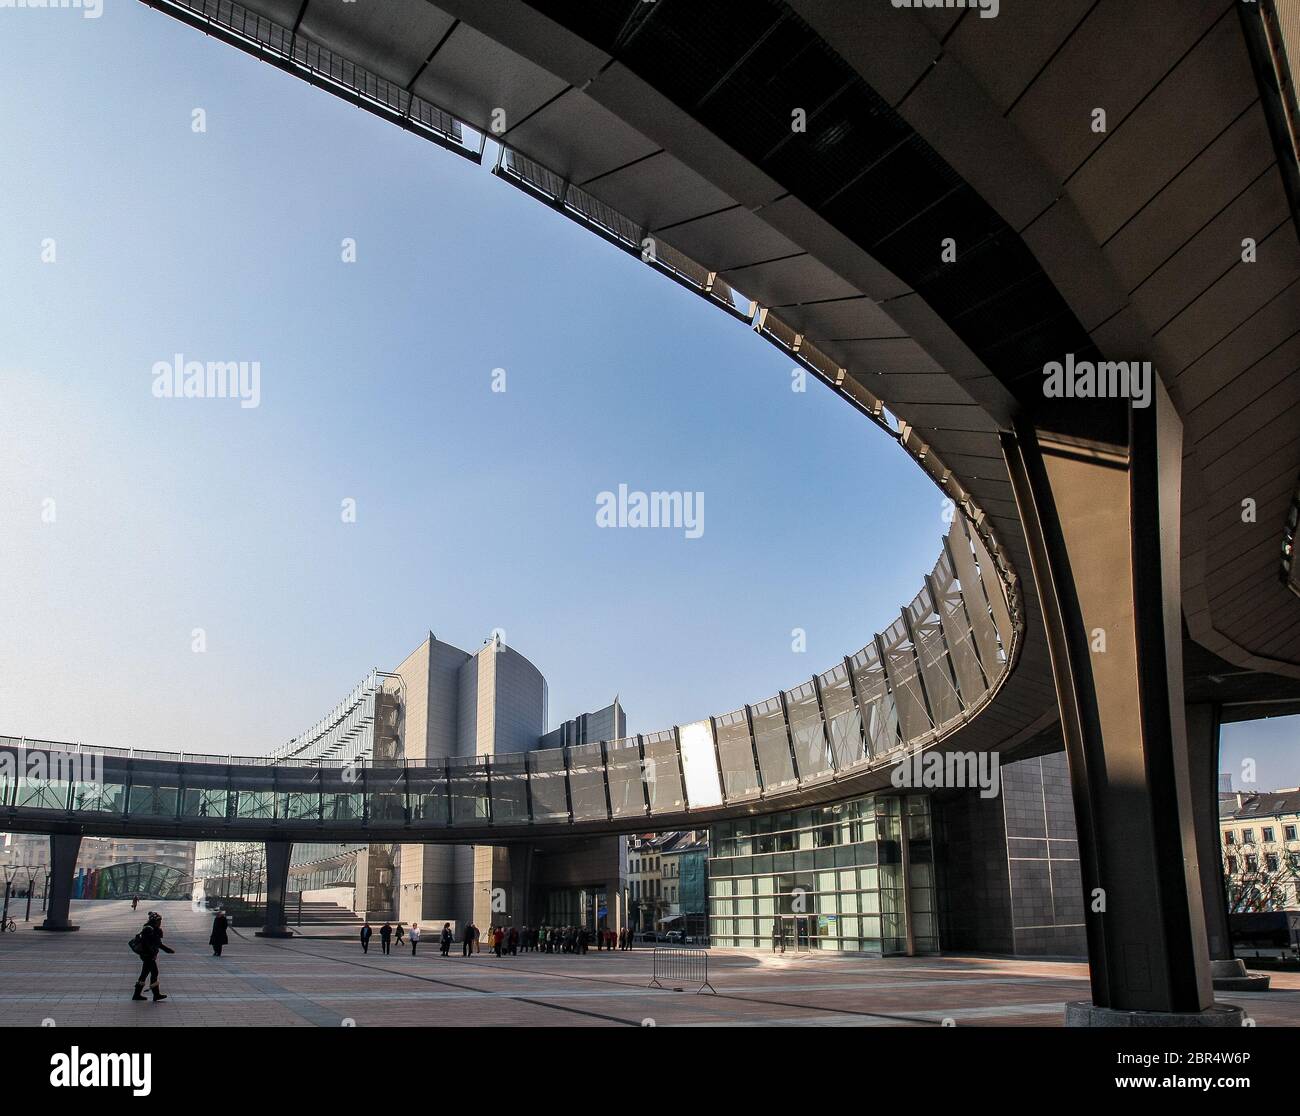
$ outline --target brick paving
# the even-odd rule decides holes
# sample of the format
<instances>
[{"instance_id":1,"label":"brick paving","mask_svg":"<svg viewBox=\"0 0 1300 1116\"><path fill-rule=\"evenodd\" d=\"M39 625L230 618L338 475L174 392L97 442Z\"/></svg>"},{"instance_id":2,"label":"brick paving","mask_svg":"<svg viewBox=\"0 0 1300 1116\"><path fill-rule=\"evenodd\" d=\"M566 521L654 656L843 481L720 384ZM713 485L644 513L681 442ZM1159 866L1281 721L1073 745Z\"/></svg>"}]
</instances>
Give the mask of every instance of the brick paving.
<instances>
[{"instance_id":1,"label":"brick paving","mask_svg":"<svg viewBox=\"0 0 1300 1116\"><path fill-rule=\"evenodd\" d=\"M612 954L593 951L584 956L529 954L499 960L490 955L440 957L431 933L414 958L405 946L384 957L375 938L368 956L350 939L263 940L246 930L234 931L222 958L214 958L207 943L211 917L185 903L154 904L164 915L167 941L178 953L160 957L164 1003L129 1001L138 964L125 943L144 921L126 902L74 902L73 919L82 930L66 934L37 933L20 923L19 933L0 935L0 1025L105 1026L378 1026L897 1026L1060 1026L1066 1000L1088 999L1086 965L1070 962L960 956L876 959L852 956L710 951L710 978L719 995L649 988L650 948ZM1222 997L1245 1008L1259 1026L1300 1025L1300 974L1274 974L1274 991Z\"/></svg>"}]
</instances>

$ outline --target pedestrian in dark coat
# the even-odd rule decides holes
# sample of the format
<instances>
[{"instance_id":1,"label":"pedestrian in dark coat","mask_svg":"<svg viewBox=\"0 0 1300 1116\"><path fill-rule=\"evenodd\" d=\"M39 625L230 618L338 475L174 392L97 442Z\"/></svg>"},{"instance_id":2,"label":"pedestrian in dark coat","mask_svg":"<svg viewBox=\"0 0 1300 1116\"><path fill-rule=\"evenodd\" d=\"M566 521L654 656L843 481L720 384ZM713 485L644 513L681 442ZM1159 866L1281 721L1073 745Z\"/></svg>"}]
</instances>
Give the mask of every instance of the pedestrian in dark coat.
<instances>
[{"instance_id":1,"label":"pedestrian in dark coat","mask_svg":"<svg viewBox=\"0 0 1300 1116\"><path fill-rule=\"evenodd\" d=\"M219 911L215 917L209 943L213 949L214 956L221 957L222 949L228 942L227 928L228 922L225 912Z\"/></svg>"},{"instance_id":2,"label":"pedestrian in dark coat","mask_svg":"<svg viewBox=\"0 0 1300 1116\"><path fill-rule=\"evenodd\" d=\"M384 955L390 954L390 946L393 930L392 926L387 921L380 927L381 948Z\"/></svg>"},{"instance_id":3,"label":"pedestrian in dark coat","mask_svg":"<svg viewBox=\"0 0 1300 1116\"><path fill-rule=\"evenodd\" d=\"M365 921L360 929L360 940L363 953L368 953L368 946L372 936L373 931L368 921Z\"/></svg>"},{"instance_id":4,"label":"pedestrian in dark coat","mask_svg":"<svg viewBox=\"0 0 1300 1116\"><path fill-rule=\"evenodd\" d=\"M176 952L163 943L162 919L160 914L151 911L138 937L137 955L142 959L141 973L136 983L132 1000L144 1001L143 988L148 980L155 1003L168 997L160 991L157 958L159 950L170 954Z\"/></svg>"}]
</instances>

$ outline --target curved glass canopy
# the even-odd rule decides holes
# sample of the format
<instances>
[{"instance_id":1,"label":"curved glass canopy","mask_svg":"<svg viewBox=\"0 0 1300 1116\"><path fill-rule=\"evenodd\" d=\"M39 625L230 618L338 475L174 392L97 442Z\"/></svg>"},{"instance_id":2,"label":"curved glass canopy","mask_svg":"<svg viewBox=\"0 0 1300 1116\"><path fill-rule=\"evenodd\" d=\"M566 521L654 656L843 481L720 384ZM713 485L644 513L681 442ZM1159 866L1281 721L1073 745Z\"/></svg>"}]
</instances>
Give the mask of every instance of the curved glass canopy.
<instances>
[{"instance_id":1,"label":"curved glass canopy","mask_svg":"<svg viewBox=\"0 0 1300 1116\"><path fill-rule=\"evenodd\" d=\"M131 823L203 834L269 829L306 836L315 830L364 833L536 829L686 815L694 811L746 814L787 807L793 796L890 763L937 742L985 706L1009 668L1017 638L998 572L979 534L960 517L923 589L888 628L859 651L800 685L738 710L657 732L621 739L521 753L405 764L399 759L344 762L322 756L222 756L86 747L0 736L0 829L57 828L57 823Z\"/></svg>"}]
</instances>

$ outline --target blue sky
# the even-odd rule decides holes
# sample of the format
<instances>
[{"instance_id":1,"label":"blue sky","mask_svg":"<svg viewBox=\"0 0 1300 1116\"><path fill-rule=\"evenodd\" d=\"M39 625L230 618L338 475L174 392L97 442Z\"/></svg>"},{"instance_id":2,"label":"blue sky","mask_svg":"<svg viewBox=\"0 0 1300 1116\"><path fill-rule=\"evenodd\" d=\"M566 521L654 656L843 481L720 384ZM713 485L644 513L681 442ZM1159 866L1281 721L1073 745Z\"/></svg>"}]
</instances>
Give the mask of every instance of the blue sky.
<instances>
[{"instance_id":1,"label":"blue sky","mask_svg":"<svg viewBox=\"0 0 1300 1116\"><path fill-rule=\"evenodd\" d=\"M0 377L0 511L7 526L0 556L0 732L137 747L256 753L307 727L373 666L394 667L430 630L470 650L497 628L549 678L552 723L622 694L632 731L647 731L759 700L828 666L892 620L933 564L944 528L939 493L889 439L819 385L791 393L789 360L740 324L476 167L139 4L109 0L99 20L72 11L4 11L0 62L13 95L0 102ZM179 352L189 359L259 361L261 406L243 410L234 399L155 399L150 369ZM705 493L705 532L598 529L595 496L618 487ZM1298 783L1295 718L1270 748L1291 758L1274 781ZM340 262L342 238L356 238L358 262ZM341 522L341 500L356 500L357 522ZM792 629L807 631L806 653L791 651ZM193 109L205 109L207 133L191 131ZM54 238L58 262L41 262L44 239ZM192 652L192 629L204 628L207 651ZM506 392L490 390L496 367L506 369Z\"/></svg>"}]
</instances>

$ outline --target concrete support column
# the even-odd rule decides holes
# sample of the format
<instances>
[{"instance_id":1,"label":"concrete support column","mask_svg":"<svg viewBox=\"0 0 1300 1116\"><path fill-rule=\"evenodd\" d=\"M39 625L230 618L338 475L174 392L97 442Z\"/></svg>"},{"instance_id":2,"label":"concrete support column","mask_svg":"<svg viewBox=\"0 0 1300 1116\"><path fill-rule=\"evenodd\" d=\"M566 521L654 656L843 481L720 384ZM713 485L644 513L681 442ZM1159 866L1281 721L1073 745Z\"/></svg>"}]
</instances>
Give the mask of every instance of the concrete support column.
<instances>
[{"instance_id":1,"label":"concrete support column","mask_svg":"<svg viewBox=\"0 0 1300 1116\"><path fill-rule=\"evenodd\" d=\"M35 929L49 931L75 931L80 928L70 922L69 912L75 872L82 836L78 834L55 834L50 837L51 854L46 917Z\"/></svg>"},{"instance_id":2,"label":"concrete support column","mask_svg":"<svg viewBox=\"0 0 1300 1116\"><path fill-rule=\"evenodd\" d=\"M281 938L291 937L292 933L287 925L285 908L289 865L293 842L286 840L266 841L267 890L266 895L266 919L264 927L256 936Z\"/></svg>"},{"instance_id":3,"label":"concrete support column","mask_svg":"<svg viewBox=\"0 0 1300 1116\"><path fill-rule=\"evenodd\" d=\"M607 927L616 931L624 927L624 909L622 887L622 882L618 877L607 881L605 885L607 914Z\"/></svg>"},{"instance_id":4,"label":"concrete support column","mask_svg":"<svg viewBox=\"0 0 1300 1116\"><path fill-rule=\"evenodd\" d=\"M534 851L531 844L508 846L510 882L508 917L511 925L518 927L535 925L534 913L532 909L532 882Z\"/></svg>"},{"instance_id":5,"label":"concrete support column","mask_svg":"<svg viewBox=\"0 0 1300 1116\"><path fill-rule=\"evenodd\" d=\"M1071 774L1078 827L1093 1003L1069 1006L1066 1023L1148 1025L1183 1023L1240 1024L1240 1010L1214 1009L1194 827L1183 694L1180 564L1182 421L1155 375L1149 406L1137 407L1124 400L1062 400L1055 410L1020 420L1004 445L1041 603Z\"/></svg>"},{"instance_id":6,"label":"concrete support column","mask_svg":"<svg viewBox=\"0 0 1300 1116\"><path fill-rule=\"evenodd\" d=\"M1208 956L1215 961L1233 959L1233 953L1230 936L1223 876L1222 851L1218 804L1218 777L1220 746L1220 710L1214 703L1190 704L1186 707L1189 771L1201 893L1208 941Z\"/></svg>"}]
</instances>

